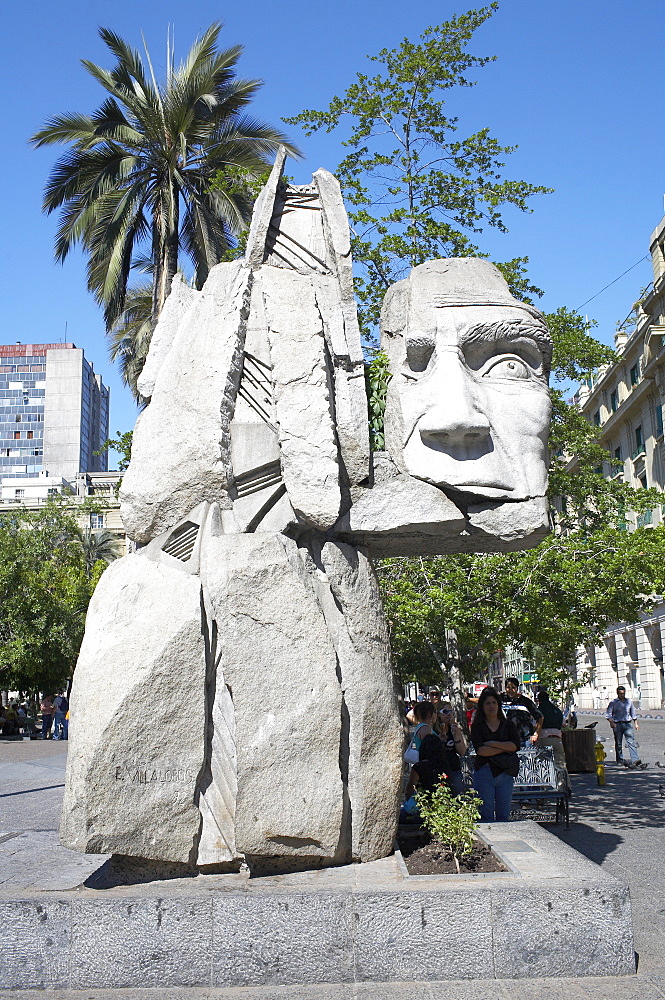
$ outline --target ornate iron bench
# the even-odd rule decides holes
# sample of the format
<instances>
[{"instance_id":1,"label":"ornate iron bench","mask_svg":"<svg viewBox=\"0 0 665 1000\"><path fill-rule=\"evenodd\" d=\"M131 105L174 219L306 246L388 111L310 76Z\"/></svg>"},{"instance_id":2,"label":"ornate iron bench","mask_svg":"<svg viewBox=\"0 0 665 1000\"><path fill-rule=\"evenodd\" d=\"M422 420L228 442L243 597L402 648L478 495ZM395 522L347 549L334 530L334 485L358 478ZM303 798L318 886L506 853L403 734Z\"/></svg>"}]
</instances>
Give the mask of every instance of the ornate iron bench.
<instances>
[{"instance_id":1,"label":"ornate iron bench","mask_svg":"<svg viewBox=\"0 0 665 1000\"><path fill-rule=\"evenodd\" d=\"M569 829L569 793L567 789L565 773L556 766L551 748L545 748L521 750L517 753L520 760L520 769L513 788L513 808L525 806L535 808L544 801L556 803L556 822L564 821L566 829ZM473 787L473 761L475 754L472 747L462 761L463 782L467 788Z\"/></svg>"}]
</instances>

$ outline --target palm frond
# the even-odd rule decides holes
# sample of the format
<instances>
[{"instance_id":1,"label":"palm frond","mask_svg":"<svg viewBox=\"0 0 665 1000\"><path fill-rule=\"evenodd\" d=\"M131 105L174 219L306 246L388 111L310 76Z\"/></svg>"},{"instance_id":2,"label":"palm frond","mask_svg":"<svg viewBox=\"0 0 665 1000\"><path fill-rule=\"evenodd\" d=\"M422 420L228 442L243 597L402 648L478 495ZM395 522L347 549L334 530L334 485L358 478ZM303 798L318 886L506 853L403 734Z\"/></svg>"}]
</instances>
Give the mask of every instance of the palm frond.
<instances>
[{"instance_id":1,"label":"palm frond","mask_svg":"<svg viewBox=\"0 0 665 1000\"><path fill-rule=\"evenodd\" d=\"M247 108L261 86L261 81L237 78L236 69L243 47L218 48L221 24L215 22L198 38L176 71L169 60L165 82L157 83L140 53L109 28L100 28L100 36L116 61L110 70L84 59L83 66L106 92L93 114L65 114L53 117L31 139L36 147L61 143L69 147L53 166L45 188L44 212L60 211L55 248L56 258L63 261L74 244L80 244L87 256L87 286L103 309L108 330L129 319L124 314L129 305L127 283L133 266L154 275L153 326L177 264L178 245L192 258L199 287L211 267L227 254L235 234L247 224L251 208L250 189L236 183L239 170L250 178L263 174L281 144L296 158L301 153L280 130L247 114ZM228 190L224 190L223 176L229 176Z\"/></svg>"},{"instance_id":2,"label":"palm frond","mask_svg":"<svg viewBox=\"0 0 665 1000\"><path fill-rule=\"evenodd\" d=\"M43 129L35 133L29 140L36 148L51 144L72 142L77 143L86 142L95 136L95 125L93 116L72 113L56 116L50 119L46 124Z\"/></svg>"}]
</instances>

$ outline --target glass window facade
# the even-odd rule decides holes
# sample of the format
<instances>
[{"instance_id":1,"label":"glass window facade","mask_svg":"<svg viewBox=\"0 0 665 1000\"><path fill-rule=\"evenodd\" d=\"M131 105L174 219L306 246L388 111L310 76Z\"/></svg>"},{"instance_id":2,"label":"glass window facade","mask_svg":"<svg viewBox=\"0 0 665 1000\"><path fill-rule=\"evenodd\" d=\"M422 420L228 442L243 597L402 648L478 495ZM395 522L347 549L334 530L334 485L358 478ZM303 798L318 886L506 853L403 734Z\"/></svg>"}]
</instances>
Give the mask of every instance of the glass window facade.
<instances>
[{"instance_id":1,"label":"glass window facade","mask_svg":"<svg viewBox=\"0 0 665 1000\"><path fill-rule=\"evenodd\" d=\"M27 355L18 353L13 356L5 354L0 357L0 475L5 476L23 475L32 477L42 471L44 394L45 394L46 360L45 353Z\"/></svg>"},{"instance_id":2,"label":"glass window facade","mask_svg":"<svg viewBox=\"0 0 665 1000\"><path fill-rule=\"evenodd\" d=\"M0 346L0 477L35 476L45 471L57 475L63 474L59 469L44 469L44 438L45 402L47 379L47 351L76 349L74 344L20 344ZM98 456L94 454L108 436L108 391L87 360L83 357L80 372L80 413L74 421L79 442L78 471L75 449L65 478L71 478L79 471L106 471L107 465L106 455ZM53 462L51 442L47 456L49 463ZM71 426L67 431L71 436Z\"/></svg>"}]
</instances>

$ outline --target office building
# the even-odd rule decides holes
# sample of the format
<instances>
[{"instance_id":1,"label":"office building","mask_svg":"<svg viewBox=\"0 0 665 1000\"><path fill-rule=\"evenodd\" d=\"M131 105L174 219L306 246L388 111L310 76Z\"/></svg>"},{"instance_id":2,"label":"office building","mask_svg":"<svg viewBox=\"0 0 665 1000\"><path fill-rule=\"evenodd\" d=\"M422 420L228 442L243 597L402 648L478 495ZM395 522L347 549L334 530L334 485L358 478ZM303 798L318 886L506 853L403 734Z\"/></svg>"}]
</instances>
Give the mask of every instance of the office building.
<instances>
[{"instance_id":1,"label":"office building","mask_svg":"<svg viewBox=\"0 0 665 1000\"><path fill-rule=\"evenodd\" d=\"M107 471L107 454L95 455L108 436L109 392L84 356L83 350L70 343L0 345L0 477L32 478L39 476L61 478L72 483L80 473Z\"/></svg>"}]
</instances>

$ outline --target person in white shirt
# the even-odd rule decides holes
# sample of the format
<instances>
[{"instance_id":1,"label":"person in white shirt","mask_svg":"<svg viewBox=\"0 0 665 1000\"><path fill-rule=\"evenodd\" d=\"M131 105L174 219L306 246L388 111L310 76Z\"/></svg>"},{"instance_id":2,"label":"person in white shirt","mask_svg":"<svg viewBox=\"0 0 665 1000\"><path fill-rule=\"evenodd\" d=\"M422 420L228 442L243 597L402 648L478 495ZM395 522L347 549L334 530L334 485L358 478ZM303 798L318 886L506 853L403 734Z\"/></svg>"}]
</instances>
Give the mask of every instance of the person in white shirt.
<instances>
[{"instance_id":1,"label":"person in white shirt","mask_svg":"<svg viewBox=\"0 0 665 1000\"><path fill-rule=\"evenodd\" d=\"M635 733L639 728L635 711L632 701L626 698L626 688L620 685L617 689L617 697L608 704L605 714L613 731L614 736L617 762L631 768L638 767L641 763L637 750L635 738ZM630 764L623 759L622 744L624 737L630 754Z\"/></svg>"}]
</instances>

